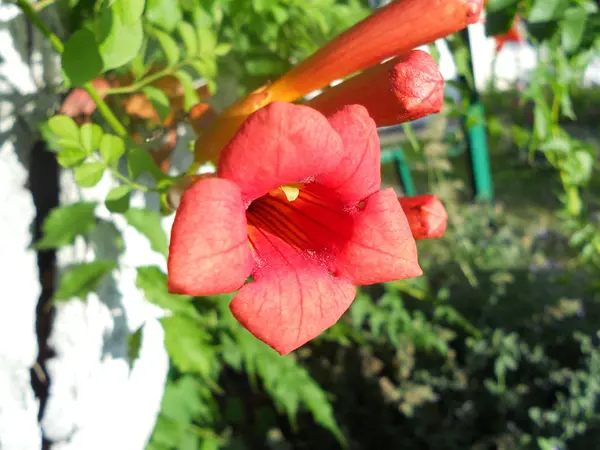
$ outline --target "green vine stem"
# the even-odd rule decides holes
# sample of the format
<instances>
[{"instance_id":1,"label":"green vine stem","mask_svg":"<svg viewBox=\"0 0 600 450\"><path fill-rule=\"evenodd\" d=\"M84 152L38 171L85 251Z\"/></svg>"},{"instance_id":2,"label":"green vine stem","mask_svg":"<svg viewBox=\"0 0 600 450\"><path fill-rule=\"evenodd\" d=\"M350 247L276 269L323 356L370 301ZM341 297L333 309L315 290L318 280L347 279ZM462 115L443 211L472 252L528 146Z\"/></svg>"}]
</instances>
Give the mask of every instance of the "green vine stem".
<instances>
[{"instance_id":1,"label":"green vine stem","mask_svg":"<svg viewBox=\"0 0 600 450\"><path fill-rule=\"evenodd\" d=\"M105 91L105 95L110 95L127 94L135 92L152 83L166 76L171 75L179 68L179 65L174 67L165 69L157 72L142 79L137 82L128 85L111 88Z\"/></svg>"},{"instance_id":2,"label":"green vine stem","mask_svg":"<svg viewBox=\"0 0 600 450\"><path fill-rule=\"evenodd\" d=\"M40 11L45 8L49 6L55 2L57 0L40 0L32 5L32 6L35 11Z\"/></svg>"},{"instance_id":3,"label":"green vine stem","mask_svg":"<svg viewBox=\"0 0 600 450\"><path fill-rule=\"evenodd\" d=\"M22 10L25 15L49 41L55 50L61 55L64 51L64 45L58 36L50 30L48 26L42 21L31 3L27 0L16 0L17 6ZM123 138L127 138L128 134L126 129L108 106L100 96L90 81L82 86L96 104L99 112L117 135Z\"/></svg>"},{"instance_id":4,"label":"green vine stem","mask_svg":"<svg viewBox=\"0 0 600 450\"><path fill-rule=\"evenodd\" d=\"M164 69L147 76L134 83L125 86L121 86L107 89L105 92L105 96L113 95L130 94L138 91L150 84L164 77L174 75L179 70L190 63L189 61L185 60L178 64Z\"/></svg>"},{"instance_id":5,"label":"green vine stem","mask_svg":"<svg viewBox=\"0 0 600 450\"><path fill-rule=\"evenodd\" d=\"M33 5L27 0L16 0L17 5L29 19L40 31L49 41L55 50L60 54L62 54L64 50L64 46L62 42L59 37L50 30L46 24L44 24L35 10Z\"/></svg>"}]
</instances>

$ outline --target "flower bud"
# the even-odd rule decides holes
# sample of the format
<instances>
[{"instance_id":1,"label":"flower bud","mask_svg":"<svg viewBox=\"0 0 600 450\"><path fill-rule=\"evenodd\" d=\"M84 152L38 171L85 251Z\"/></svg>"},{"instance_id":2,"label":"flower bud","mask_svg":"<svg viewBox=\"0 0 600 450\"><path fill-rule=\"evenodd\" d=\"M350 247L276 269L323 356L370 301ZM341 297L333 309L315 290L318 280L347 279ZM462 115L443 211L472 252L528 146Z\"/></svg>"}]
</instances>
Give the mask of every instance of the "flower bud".
<instances>
[{"instance_id":1,"label":"flower bud","mask_svg":"<svg viewBox=\"0 0 600 450\"><path fill-rule=\"evenodd\" d=\"M440 111L443 105L444 95L444 79L431 55L421 50L415 50L405 55L395 58L383 64L379 64L329 89L306 103L327 116L348 104L360 104L366 108L378 127L389 126L418 119Z\"/></svg>"},{"instance_id":2,"label":"flower bud","mask_svg":"<svg viewBox=\"0 0 600 450\"><path fill-rule=\"evenodd\" d=\"M448 217L446 209L438 197L431 195L421 195L412 197L400 197L399 202L408 220L413 237L417 240L438 238L442 237L446 229Z\"/></svg>"}]
</instances>

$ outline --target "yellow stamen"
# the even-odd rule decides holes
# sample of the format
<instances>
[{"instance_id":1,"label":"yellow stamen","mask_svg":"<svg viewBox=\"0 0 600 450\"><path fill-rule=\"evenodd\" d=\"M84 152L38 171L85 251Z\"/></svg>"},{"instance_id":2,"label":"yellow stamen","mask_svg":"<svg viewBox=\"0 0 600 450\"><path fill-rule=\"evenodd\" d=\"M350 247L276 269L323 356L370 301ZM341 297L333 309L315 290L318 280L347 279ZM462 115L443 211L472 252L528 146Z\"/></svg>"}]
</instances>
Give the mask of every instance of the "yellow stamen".
<instances>
[{"instance_id":1,"label":"yellow stamen","mask_svg":"<svg viewBox=\"0 0 600 450\"><path fill-rule=\"evenodd\" d=\"M300 191L299 187L301 186L299 185L285 185L280 187L289 202L292 202L298 198Z\"/></svg>"}]
</instances>

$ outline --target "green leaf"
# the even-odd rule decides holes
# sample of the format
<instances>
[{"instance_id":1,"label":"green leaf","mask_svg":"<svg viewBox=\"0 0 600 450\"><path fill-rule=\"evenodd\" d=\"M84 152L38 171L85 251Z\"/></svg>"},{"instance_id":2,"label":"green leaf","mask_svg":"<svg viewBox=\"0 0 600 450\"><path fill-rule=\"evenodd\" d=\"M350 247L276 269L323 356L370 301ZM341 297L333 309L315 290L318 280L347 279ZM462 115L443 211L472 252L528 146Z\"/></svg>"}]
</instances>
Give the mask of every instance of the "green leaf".
<instances>
[{"instance_id":1,"label":"green leaf","mask_svg":"<svg viewBox=\"0 0 600 450\"><path fill-rule=\"evenodd\" d=\"M535 0L528 16L528 20L532 23L549 22L559 17L564 10L568 0Z\"/></svg>"},{"instance_id":2,"label":"green leaf","mask_svg":"<svg viewBox=\"0 0 600 450\"><path fill-rule=\"evenodd\" d=\"M80 136L81 146L89 153L91 153L100 146L100 143L103 136L103 130L99 125L91 123L87 123L82 125L80 129Z\"/></svg>"},{"instance_id":3,"label":"green leaf","mask_svg":"<svg viewBox=\"0 0 600 450\"><path fill-rule=\"evenodd\" d=\"M53 297L54 301L69 300L75 297L85 300L86 296L91 292L94 291L105 276L116 267L116 263L108 260L95 260L95 261L73 265L64 270L60 278L58 288Z\"/></svg>"},{"instance_id":4,"label":"green leaf","mask_svg":"<svg viewBox=\"0 0 600 450\"><path fill-rule=\"evenodd\" d=\"M246 60L246 68L249 74L253 76L261 76L278 74L284 72L288 66L285 62L278 59L264 58L254 58L256 59Z\"/></svg>"},{"instance_id":5,"label":"green leaf","mask_svg":"<svg viewBox=\"0 0 600 450\"><path fill-rule=\"evenodd\" d=\"M75 181L82 187L92 187L96 185L100 180L104 174L105 166L102 162L89 162L91 163L86 163L77 167L74 172Z\"/></svg>"},{"instance_id":6,"label":"green leaf","mask_svg":"<svg viewBox=\"0 0 600 450\"><path fill-rule=\"evenodd\" d=\"M82 29L77 31L66 41L62 58L62 68L71 85L76 86L82 85L94 79L102 72L103 64L101 55L93 33L87 29Z\"/></svg>"},{"instance_id":7,"label":"green leaf","mask_svg":"<svg viewBox=\"0 0 600 450\"><path fill-rule=\"evenodd\" d=\"M547 137L548 133L548 116L546 112L546 108L540 103L536 103L534 109L534 129L536 134L539 139L543 140Z\"/></svg>"},{"instance_id":8,"label":"green leaf","mask_svg":"<svg viewBox=\"0 0 600 450\"><path fill-rule=\"evenodd\" d=\"M156 266L137 267L137 274L136 283L137 287L143 291L147 300L151 303L161 308L169 310L174 314L187 316L197 321L202 317L191 302L192 297L173 294L169 293L167 289L167 276Z\"/></svg>"},{"instance_id":9,"label":"green leaf","mask_svg":"<svg viewBox=\"0 0 600 450\"><path fill-rule=\"evenodd\" d=\"M105 204L108 210L114 213L124 213L129 207L130 195L132 188L127 185L122 185L111 189L107 195L105 200Z\"/></svg>"},{"instance_id":10,"label":"green leaf","mask_svg":"<svg viewBox=\"0 0 600 450\"><path fill-rule=\"evenodd\" d=\"M67 245L72 244L77 236L81 235L85 236L92 232L96 226L96 219L94 213L96 204L89 202L81 202L53 209L43 224L43 235L40 241L34 246L39 249L48 249L61 247Z\"/></svg>"},{"instance_id":11,"label":"green leaf","mask_svg":"<svg viewBox=\"0 0 600 450\"><path fill-rule=\"evenodd\" d=\"M271 14L272 12L275 22L279 25L281 25L286 22L289 18L289 14L286 8L280 5L274 5L271 9Z\"/></svg>"},{"instance_id":12,"label":"green leaf","mask_svg":"<svg viewBox=\"0 0 600 450\"><path fill-rule=\"evenodd\" d=\"M587 184L592 177L595 160L587 151L579 150L570 155L570 157L561 165L566 174L566 181L570 184L576 186L582 186Z\"/></svg>"},{"instance_id":13,"label":"green leaf","mask_svg":"<svg viewBox=\"0 0 600 450\"><path fill-rule=\"evenodd\" d=\"M512 7L517 4L518 0L489 0L486 5L486 13L491 12L495 12L503 10ZM486 19L487 21L487 16Z\"/></svg>"},{"instance_id":14,"label":"green leaf","mask_svg":"<svg viewBox=\"0 0 600 450\"><path fill-rule=\"evenodd\" d=\"M192 376L188 375L184 375L175 382L168 381L161 404L161 416L173 422L187 424L192 422L193 418L198 417L206 407L201 400L201 394L202 386L199 380Z\"/></svg>"},{"instance_id":15,"label":"green leaf","mask_svg":"<svg viewBox=\"0 0 600 450\"><path fill-rule=\"evenodd\" d=\"M253 0L251 3L254 10L255 11L259 13L263 13L263 12L267 11L273 2L270 0Z\"/></svg>"},{"instance_id":16,"label":"green leaf","mask_svg":"<svg viewBox=\"0 0 600 450\"><path fill-rule=\"evenodd\" d=\"M75 142L79 145L79 128L73 119L65 115L58 115L53 117L48 120L48 127L53 134L59 138Z\"/></svg>"},{"instance_id":17,"label":"green leaf","mask_svg":"<svg viewBox=\"0 0 600 450\"><path fill-rule=\"evenodd\" d=\"M561 24L561 44L563 49L568 53L573 53L580 47L586 28L586 24L588 17L588 13L585 8L570 8L566 11L564 19Z\"/></svg>"},{"instance_id":18,"label":"green leaf","mask_svg":"<svg viewBox=\"0 0 600 450\"><path fill-rule=\"evenodd\" d=\"M182 19L182 13L179 6L179 2L171 0L147 0L145 16L148 21L160 27L169 32L173 31L178 23L180 23Z\"/></svg>"},{"instance_id":19,"label":"green leaf","mask_svg":"<svg viewBox=\"0 0 600 450\"><path fill-rule=\"evenodd\" d=\"M153 34L159 42L159 43L162 48L169 66L172 66L178 63L180 59L180 54L178 46L176 41L165 32L158 29L154 29Z\"/></svg>"},{"instance_id":20,"label":"green leaf","mask_svg":"<svg viewBox=\"0 0 600 450\"><path fill-rule=\"evenodd\" d=\"M205 378L209 378L215 363L215 351L213 346L209 345L209 335L200 327L196 321L186 317L177 316L160 319L165 332L165 346L172 361L179 371L186 373L195 373Z\"/></svg>"},{"instance_id":21,"label":"green leaf","mask_svg":"<svg viewBox=\"0 0 600 450\"><path fill-rule=\"evenodd\" d=\"M136 361L139 357L142 339L142 335L143 325L133 333L129 335L127 339L128 351L128 360L130 368L131 369Z\"/></svg>"},{"instance_id":22,"label":"green leaf","mask_svg":"<svg viewBox=\"0 0 600 450\"><path fill-rule=\"evenodd\" d=\"M143 89L144 93L151 102L154 108L157 112L161 120L164 120L168 115L170 111L170 106L169 99L165 93L161 90L152 86L148 86Z\"/></svg>"},{"instance_id":23,"label":"green leaf","mask_svg":"<svg viewBox=\"0 0 600 450\"><path fill-rule=\"evenodd\" d=\"M486 13L485 30L486 36L494 36L507 33L510 29L514 21L517 10L517 5L516 2L513 8L495 12L490 12Z\"/></svg>"},{"instance_id":24,"label":"green leaf","mask_svg":"<svg viewBox=\"0 0 600 450\"><path fill-rule=\"evenodd\" d=\"M200 100L195 88L194 87L194 83L192 77L186 72L180 70L174 74L178 79L183 87L184 93L184 107L185 111L189 111L192 107L200 102Z\"/></svg>"},{"instance_id":25,"label":"green leaf","mask_svg":"<svg viewBox=\"0 0 600 450\"><path fill-rule=\"evenodd\" d=\"M127 154L127 165L130 176L134 180L145 173L149 173L157 180L163 179L166 177L156 165L148 152L133 147Z\"/></svg>"},{"instance_id":26,"label":"green leaf","mask_svg":"<svg viewBox=\"0 0 600 450\"><path fill-rule=\"evenodd\" d=\"M130 209L124 214L127 222L145 236L150 241L151 249L162 254L166 257L168 254L168 241L161 222L161 217L154 211L146 209L134 208Z\"/></svg>"},{"instance_id":27,"label":"green leaf","mask_svg":"<svg viewBox=\"0 0 600 450\"><path fill-rule=\"evenodd\" d=\"M214 51L217 44L217 40L215 35L212 29L208 27L198 27L196 31L198 42L198 51L200 56L207 57L211 57L214 55Z\"/></svg>"},{"instance_id":28,"label":"green leaf","mask_svg":"<svg viewBox=\"0 0 600 450\"><path fill-rule=\"evenodd\" d=\"M163 417L162 410L163 406L161 406L161 414L157 419L154 429L151 442L146 450L166 450L179 449L186 429L189 422L182 422L170 420ZM163 404L165 404L165 398L167 394L168 384L163 397Z\"/></svg>"},{"instance_id":29,"label":"green leaf","mask_svg":"<svg viewBox=\"0 0 600 450\"><path fill-rule=\"evenodd\" d=\"M233 45L225 43L220 43L215 47L214 54L217 56L223 56L227 54L231 51Z\"/></svg>"},{"instance_id":30,"label":"green leaf","mask_svg":"<svg viewBox=\"0 0 600 450\"><path fill-rule=\"evenodd\" d=\"M140 20L141 17L144 10L145 0L115 0L114 6L115 10L125 25L129 26L133 25Z\"/></svg>"},{"instance_id":31,"label":"green leaf","mask_svg":"<svg viewBox=\"0 0 600 450\"><path fill-rule=\"evenodd\" d=\"M106 164L107 165L112 165L119 161L119 160L125 151L125 144L122 138L114 135L108 134L104 134L101 141L99 150L102 157Z\"/></svg>"},{"instance_id":32,"label":"green leaf","mask_svg":"<svg viewBox=\"0 0 600 450\"><path fill-rule=\"evenodd\" d=\"M84 149L80 148L66 148L61 150L58 154L57 159L58 163L63 167L68 168L75 167L81 164L87 158L88 154Z\"/></svg>"},{"instance_id":33,"label":"green leaf","mask_svg":"<svg viewBox=\"0 0 600 450\"><path fill-rule=\"evenodd\" d=\"M185 46L187 55L189 57L195 57L198 53L198 43L195 31L192 25L183 21L178 24L178 31Z\"/></svg>"},{"instance_id":34,"label":"green leaf","mask_svg":"<svg viewBox=\"0 0 600 450\"><path fill-rule=\"evenodd\" d=\"M540 146L540 150L547 152L553 152L567 154L571 149L571 143L569 139L562 137L557 137L545 142Z\"/></svg>"},{"instance_id":35,"label":"green leaf","mask_svg":"<svg viewBox=\"0 0 600 450\"><path fill-rule=\"evenodd\" d=\"M104 71L123 66L134 58L140 50L143 42L143 30L141 20L131 25L125 25L119 15L115 13L113 9L104 7L101 11L98 21L98 40L100 43L99 48L102 58Z\"/></svg>"}]
</instances>

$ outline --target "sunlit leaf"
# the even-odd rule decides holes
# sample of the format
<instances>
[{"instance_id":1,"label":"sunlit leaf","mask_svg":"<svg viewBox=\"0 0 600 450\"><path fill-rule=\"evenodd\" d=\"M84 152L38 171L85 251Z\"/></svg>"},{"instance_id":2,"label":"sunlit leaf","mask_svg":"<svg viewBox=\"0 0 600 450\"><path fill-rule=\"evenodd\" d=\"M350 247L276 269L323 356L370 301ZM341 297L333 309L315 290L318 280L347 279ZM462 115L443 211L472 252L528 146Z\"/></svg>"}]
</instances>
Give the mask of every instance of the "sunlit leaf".
<instances>
[{"instance_id":1,"label":"sunlit leaf","mask_svg":"<svg viewBox=\"0 0 600 450\"><path fill-rule=\"evenodd\" d=\"M193 26L186 22L181 21L178 25L178 31L181 38L184 44L186 49L186 53L188 57L195 57L198 53L198 43L196 34Z\"/></svg>"},{"instance_id":2,"label":"sunlit leaf","mask_svg":"<svg viewBox=\"0 0 600 450\"><path fill-rule=\"evenodd\" d=\"M99 150L101 155L103 159L107 165L112 165L118 161L125 152L125 144L122 138L114 135L109 134L105 134L102 138Z\"/></svg>"},{"instance_id":3,"label":"sunlit leaf","mask_svg":"<svg viewBox=\"0 0 600 450\"><path fill-rule=\"evenodd\" d=\"M119 15L111 8L103 7L100 15L98 19L98 40L100 43L99 48L103 63L104 71L123 66L134 58L140 50L143 40L143 30L141 20L129 25L125 25Z\"/></svg>"},{"instance_id":4,"label":"sunlit leaf","mask_svg":"<svg viewBox=\"0 0 600 450\"><path fill-rule=\"evenodd\" d=\"M148 239L153 250L162 254L166 257L168 253L168 242L165 231L164 231L159 214L151 210L136 208L131 208L125 213L125 217L130 225L136 229Z\"/></svg>"},{"instance_id":5,"label":"sunlit leaf","mask_svg":"<svg viewBox=\"0 0 600 450\"><path fill-rule=\"evenodd\" d=\"M43 227L43 236L41 240L37 242L36 247L40 249L47 249L61 247L67 245L72 244L77 236L85 236L92 232L96 226L96 219L94 213L96 204L89 202L81 202L53 209L45 221Z\"/></svg>"},{"instance_id":6,"label":"sunlit leaf","mask_svg":"<svg viewBox=\"0 0 600 450\"><path fill-rule=\"evenodd\" d=\"M185 111L189 111L192 107L200 102L200 100L195 88L192 77L186 72L182 71L178 71L174 74L180 82L184 90L184 107Z\"/></svg>"},{"instance_id":7,"label":"sunlit leaf","mask_svg":"<svg viewBox=\"0 0 600 450\"><path fill-rule=\"evenodd\" d=\"M60 150L57 157L57 161L62 167L66 168L70 168L75 167L81 164L86 159L88 155L86 151L80 148L67 148Z\"/></svg>"},{"instance_id":8,"label":"sunlit leaf","mask_svg":"<svg viewBox=\"0 0 600 450\"><path fill-rule=\"evenodd\" d=\"M89 293L95 290L106 275L116 267L116 263L112 261L99 259L91 262L73 265L64 270L59 281L58 288L53 297L55 301L68 300L77 297L84 300Z\"/></svg>"},{"instance_id":9,"label":"sunlit leaf","mask_svg":"<svg viewBox=\"0 0 600 450\"><path fill-rule=\"evenodd\" d=\"M105 165L101 162L90 162L79 166L75 168L74 174L75 180L80 186L85 187L92 187L96 185L101 179L104 173L105 169Z\"/></svg>"},{"instance_id":10,"label":"sunlit leaf","mask_svg":"<svg viewBox=\"0 0 600 450\"><path fill-rule=\"evenodd\" d=\"M91 123L86 123L81 126L80 133L81 146L89 153L91 153L100 146L100 143L103 136L103 130L99 125Z\"/></svg>"},{"instance_id":11,"label":"sunlit leaf","mask_svg":"<svg viewBox=\"0 0 600 450\"><path fill-rule=\"evenodd\" d=\"M65 42L64 49L62 56L62 68L71 85L76 86L82 85L96 78L101 72L103 68L103 63L100 51L94 35L89 29L82 29L77 31Z\"/></svg>"},{"instance_id":12,"label":"sunlit leaf","mask_svg":"<svg viewBox=\"0 0 600 450\"><path fill-rule=\"evenodd\" d=\"M124 213L129 207L130 194L132 189L129 185L122 185L111 189L107 195L105 200L105 204L108 210L115 213Z\"/></svg>"}]
</instances>

